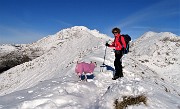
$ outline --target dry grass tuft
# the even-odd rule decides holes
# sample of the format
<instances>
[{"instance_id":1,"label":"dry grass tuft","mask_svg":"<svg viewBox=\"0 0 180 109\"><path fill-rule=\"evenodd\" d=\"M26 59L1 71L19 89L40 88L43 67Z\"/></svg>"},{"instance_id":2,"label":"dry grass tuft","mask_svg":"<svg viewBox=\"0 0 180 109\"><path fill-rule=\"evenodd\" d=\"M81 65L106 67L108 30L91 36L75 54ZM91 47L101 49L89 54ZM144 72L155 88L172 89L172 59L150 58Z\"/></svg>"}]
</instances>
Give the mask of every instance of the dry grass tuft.
<instances>
[{"instance_id":1,"label":"dry grass tuft","mask_svg":"<svg viewBox=\"0 0 180 109\"><path fill-rule=\"evenodd\" d=\"M123 99L123 101L119 102L117 98L114 103L115 105L115 109L124 109L129 105L140 105L140 103L145 103L143 104L147 105L147 97L144 95L140 95L136 97L129 96L128 98L128 96L124 96Z\"/></svg>"}]
</instances>

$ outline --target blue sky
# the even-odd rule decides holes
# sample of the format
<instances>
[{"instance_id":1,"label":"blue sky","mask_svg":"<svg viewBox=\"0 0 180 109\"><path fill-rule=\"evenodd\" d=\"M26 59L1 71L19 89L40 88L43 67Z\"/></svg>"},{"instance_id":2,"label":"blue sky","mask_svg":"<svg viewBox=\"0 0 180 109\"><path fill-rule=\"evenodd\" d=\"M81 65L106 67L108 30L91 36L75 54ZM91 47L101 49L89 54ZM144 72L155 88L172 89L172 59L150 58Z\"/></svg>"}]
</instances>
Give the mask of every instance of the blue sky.
<instances>
[{"instance_id":1,"label":"blue sky","mask_svg":"<svg viewBox=\"0 0 180 109\"><path fill-rule=\"evenodd\" d=\"M102 33L114 37L111 33L112 28L117 27L121 28L122 33L131 35L133 39L137 38L147 31L162 32L171 32L179 36L180 34L180 0L0 0L0 44L7 43L15 44L22 43L31 43L49 35L55 34L57 32L63 29L72 27L73 26L85 26L90 29L96 29Z\"/></svg>"}]
</instances>

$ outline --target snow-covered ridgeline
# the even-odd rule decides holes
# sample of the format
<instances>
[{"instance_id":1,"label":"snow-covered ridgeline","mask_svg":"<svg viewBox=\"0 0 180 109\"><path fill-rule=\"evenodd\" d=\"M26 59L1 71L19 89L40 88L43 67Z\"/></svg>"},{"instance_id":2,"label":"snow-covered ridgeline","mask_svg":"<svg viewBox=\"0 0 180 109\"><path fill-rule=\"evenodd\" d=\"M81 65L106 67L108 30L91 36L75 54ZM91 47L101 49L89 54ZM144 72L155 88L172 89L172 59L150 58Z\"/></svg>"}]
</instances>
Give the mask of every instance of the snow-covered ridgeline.
<instances>
[{"instance_id":1,"label":"snow-covered ridgeline","mask_svg":"<svg viewBox=\"0 0 180 109\"><path fill-rule=\"evenodd\" d=\"M156 72L160 75L165 79L168 80L177 85L180 86L180 63L180 37L178 37L174 34L167 32L158 33L152 32L148 32L143 35L143 36L139 38L134 42L133 41L132 46L131 50L132 50L131 56L138 61L139 61L143 64L148 66L150 68Z\"/></svg>"},{"instance_id":2,"label":"snow-covered ridgeline","mask_svg":"<svg viewBox=\"0 0 180 109\"><path fill-rule=\"evenodd\" d=\"M93 36L101 38L107 38L107 35L103 34L100 34L99 31L95 30L91 30L86 27L82 26L73 26L75 27L64 29L62 30L53 35L49 35L48 37L45 37L40 40L39 40L31 45L29 46L34 47L39 47L46 51L50 50L51 48L55 48L61 46L61 44L62 44L66 41L68 41L75 38L80 38L86 36Z\"/></svg>"},{"instance_id":3,"label":"snow-covered ridgeline","mask_svg":"<svg viewBox=\"0 0 180 109\"><path fill-rule=\"evenodd\" d=\"M74 63L79 60L84 56L91 52L95 49L98 49L99 45L103 42L105 42L103 38L98 37L101 33L97 33L96 36L90 34L90 30L89 30L84 27L74 27L72 28L63 30L52 36L45 38L44 38L39 41L38 41L32 45L29 46L34 47L38 47L42 48L48 52L45 54L31 61L17 66L7 71L0 75L0 94L2 95L33 86L39 82L53 77L67 68L70 64ZM60 74L60 76L66 75L66 71L65 73ZM61 43L60 45L58 44Z\"/></svg>"},{"instance_id":4,"label":"snow-covered ridgeline","mask_svg":"<svg viewBox=\"0 0 180 109\"><path fill-rule=\"evenodd\" d=\"M75 27L64 29L62 30L53 35L50 35L39 40L38 41L31 44L18 44L12 45L8 44L4 44L0 46L0 56L5 55L12 52L22 52L22 54L26 55L33 59L46 53L50 50L52 49L60 46L65 42L71 39L72 38L78 38L82 37L82 33L84 35L90 35L101 38L107 38L107 35L103 34L100 34L99 31L95 30L91 30L86 27L82 26L73 26Z\"/></svg>"}]
</instances>

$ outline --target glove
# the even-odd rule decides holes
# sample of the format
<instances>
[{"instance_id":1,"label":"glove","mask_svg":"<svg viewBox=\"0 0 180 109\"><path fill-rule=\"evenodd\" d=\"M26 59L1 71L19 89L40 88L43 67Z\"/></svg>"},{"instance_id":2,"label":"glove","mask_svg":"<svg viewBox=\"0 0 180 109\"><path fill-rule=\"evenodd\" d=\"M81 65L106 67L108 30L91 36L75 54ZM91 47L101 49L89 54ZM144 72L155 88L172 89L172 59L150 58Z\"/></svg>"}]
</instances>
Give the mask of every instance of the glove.
<instances>
[{"instance_id":1,"label":"glove","mask_svg":"<svg viewBox=\"0 0 180 109\"><path fill-rule=\"evenodd\" d=\"M105 46L109 46L108 42L107 44L106 42Z\"/></svg>"}]
</instances>

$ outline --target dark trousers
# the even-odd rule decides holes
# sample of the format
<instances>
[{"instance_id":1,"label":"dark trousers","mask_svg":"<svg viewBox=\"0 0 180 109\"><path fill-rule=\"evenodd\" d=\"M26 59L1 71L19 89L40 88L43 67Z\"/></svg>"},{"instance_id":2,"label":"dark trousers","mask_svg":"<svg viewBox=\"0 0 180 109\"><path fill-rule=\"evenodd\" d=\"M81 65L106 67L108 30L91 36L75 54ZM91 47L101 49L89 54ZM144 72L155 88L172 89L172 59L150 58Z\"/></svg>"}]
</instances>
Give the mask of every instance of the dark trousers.
<instances>
[{"instance_id":1,"label":"dark trousers","mask_svg":"<svg viewBox=\"0 0 180 109\"><path fill-rule=\"evenodd\" d=\"M121 59L123 55L122 51L120 50L116 50L115 53L115 59L114 63L115 69L116 71L114 76L123 77L122 67L122 63Z\"/></svg>"}]
</instances>

